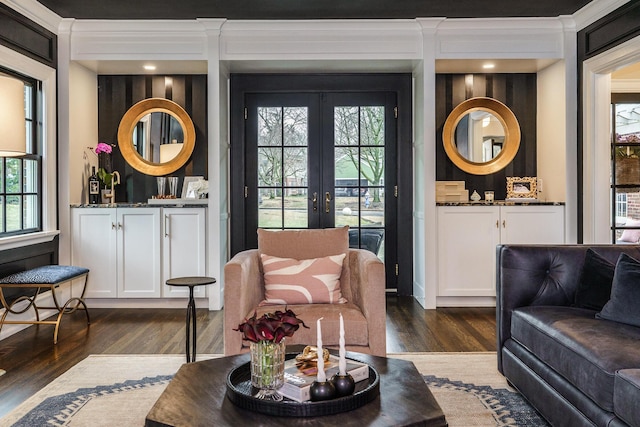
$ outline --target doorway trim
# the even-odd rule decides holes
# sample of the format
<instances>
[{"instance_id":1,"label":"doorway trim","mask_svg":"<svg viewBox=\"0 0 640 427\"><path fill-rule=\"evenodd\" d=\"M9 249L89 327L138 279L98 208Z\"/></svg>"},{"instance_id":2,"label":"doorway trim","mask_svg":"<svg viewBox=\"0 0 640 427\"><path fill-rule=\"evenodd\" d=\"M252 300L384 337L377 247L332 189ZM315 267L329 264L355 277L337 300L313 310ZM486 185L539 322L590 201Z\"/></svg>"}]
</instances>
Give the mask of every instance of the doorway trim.
<instances>
[{"instance_id":1,"label":"doorway trim","mask_svg":"<svg viewBox=\"0 0 640 427\"><path fill-rule=\"evenodd\" d=\"M583 237L583 243L610 243L611 238L610 229L610 205L600 201L610 199L610 187L609 183L610 171L610 115L611 93L611 73L616 70L632 63L640 61L640 35L623 43L583 62L582 84L583 102Z\"/></svg>"}]
</instances>

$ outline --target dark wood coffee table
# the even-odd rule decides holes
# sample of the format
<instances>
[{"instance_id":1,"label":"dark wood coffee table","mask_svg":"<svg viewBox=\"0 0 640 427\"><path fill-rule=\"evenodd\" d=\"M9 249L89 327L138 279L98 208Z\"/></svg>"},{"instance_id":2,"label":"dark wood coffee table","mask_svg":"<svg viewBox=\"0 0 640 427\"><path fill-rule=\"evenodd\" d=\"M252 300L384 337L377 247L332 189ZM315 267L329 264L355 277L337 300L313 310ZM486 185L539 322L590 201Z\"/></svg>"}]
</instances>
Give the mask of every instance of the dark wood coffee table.
<instances>
[{"instance_id":1,"label":"dark wood coffee table","mask_svg":"<svg viewBox=\"0 0 640 427\"><path fill-rule=\"evenodd\" d=\"M245 410L233 404L226 396L226 377L231 370L250 361L249 354L226 357L185 364L179 370L148 414L145 423L145 427L168 426L248 426L325 426L332 425L345 427L350 426L447 426L444 414L413 363L404 360L347 352L347 357L360 360L374 367L380 375L380 395L370 403L354 410L333 415L311 418L276 417ZM291 350L287 348L288 352L297 352L298 348Z\"/></svg>"}]
</instances>

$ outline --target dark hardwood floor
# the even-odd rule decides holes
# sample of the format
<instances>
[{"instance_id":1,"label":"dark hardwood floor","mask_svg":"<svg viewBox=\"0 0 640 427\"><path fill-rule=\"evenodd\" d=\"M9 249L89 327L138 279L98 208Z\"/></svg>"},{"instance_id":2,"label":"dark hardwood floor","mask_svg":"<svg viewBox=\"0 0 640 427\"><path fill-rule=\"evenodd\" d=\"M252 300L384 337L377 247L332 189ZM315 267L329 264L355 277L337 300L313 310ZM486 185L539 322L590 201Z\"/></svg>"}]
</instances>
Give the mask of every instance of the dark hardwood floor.
<instances>
[{"instance_id":1,"label":"dark hardwood floor","mask_svg":"<svg viewBox=\"0 0 640 427\"><path fill-rule=\"evenodd\" d=\"M0 342L0 368L8 372L0 378L0 418L9 412L33 394L90 354L185 354L185 310L173 309L90 309L91 324L87 329L85 314L80 311L64 317L60 328L58 344L53 346L53 327L47 325L30 327ZM436 310L425 310L411 297L387 296L387 352L441 352L496 351L495 308L440 308ZM198 309L197 314L197 351L201 354L223 353L223 312Z\"/></svg>"}]
</instances>

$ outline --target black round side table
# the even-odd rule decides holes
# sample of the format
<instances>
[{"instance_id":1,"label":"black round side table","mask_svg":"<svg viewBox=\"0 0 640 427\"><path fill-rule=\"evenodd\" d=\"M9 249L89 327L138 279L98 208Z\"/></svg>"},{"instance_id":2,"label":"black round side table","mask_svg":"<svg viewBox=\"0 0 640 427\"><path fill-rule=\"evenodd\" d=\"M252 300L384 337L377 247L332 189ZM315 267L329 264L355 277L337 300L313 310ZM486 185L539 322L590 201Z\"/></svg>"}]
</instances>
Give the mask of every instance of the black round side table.
<instances>
[{"instance_id":1,"label":"black round side table","mask_svg":"<svg viewBox=\"0 0 640 427\"><path fill-rule=\"evenodd\" d=\"M216 279L209 277L179 277L170 279L166 281L166 284L172 286L189 286L189 299L187 307L186 324L186 355L187 363L195 362L196 356L196 310L194 296L194 287L216 283Z\"/></svg>"}]
</instances>

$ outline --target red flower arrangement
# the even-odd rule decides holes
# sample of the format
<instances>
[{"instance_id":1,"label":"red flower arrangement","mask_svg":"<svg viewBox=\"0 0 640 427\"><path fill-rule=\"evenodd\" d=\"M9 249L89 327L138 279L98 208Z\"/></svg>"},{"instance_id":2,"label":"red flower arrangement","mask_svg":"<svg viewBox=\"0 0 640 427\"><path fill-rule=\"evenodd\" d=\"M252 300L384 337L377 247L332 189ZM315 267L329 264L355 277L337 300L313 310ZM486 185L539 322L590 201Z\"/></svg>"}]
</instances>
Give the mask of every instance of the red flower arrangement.
<instances>
[{"instance_id":1,"label":"red flower arrangement","mask_svg":"<svg viewBox=\"0 0 640 427\"><path fill-rule=\"evenodd\" d=\"M284 337L291 337L299 328L301 324L304 328L308 328L302 320L297 318L295 313L291 310L285 308L285 311L278 310L274 313L264 313L261 317L257 317L255 310L253 316L247 319L234 330L242 332L243 336L243 340L247 340L256 343L262 341L280 343Z\"/></svg>"}]
</instances>

